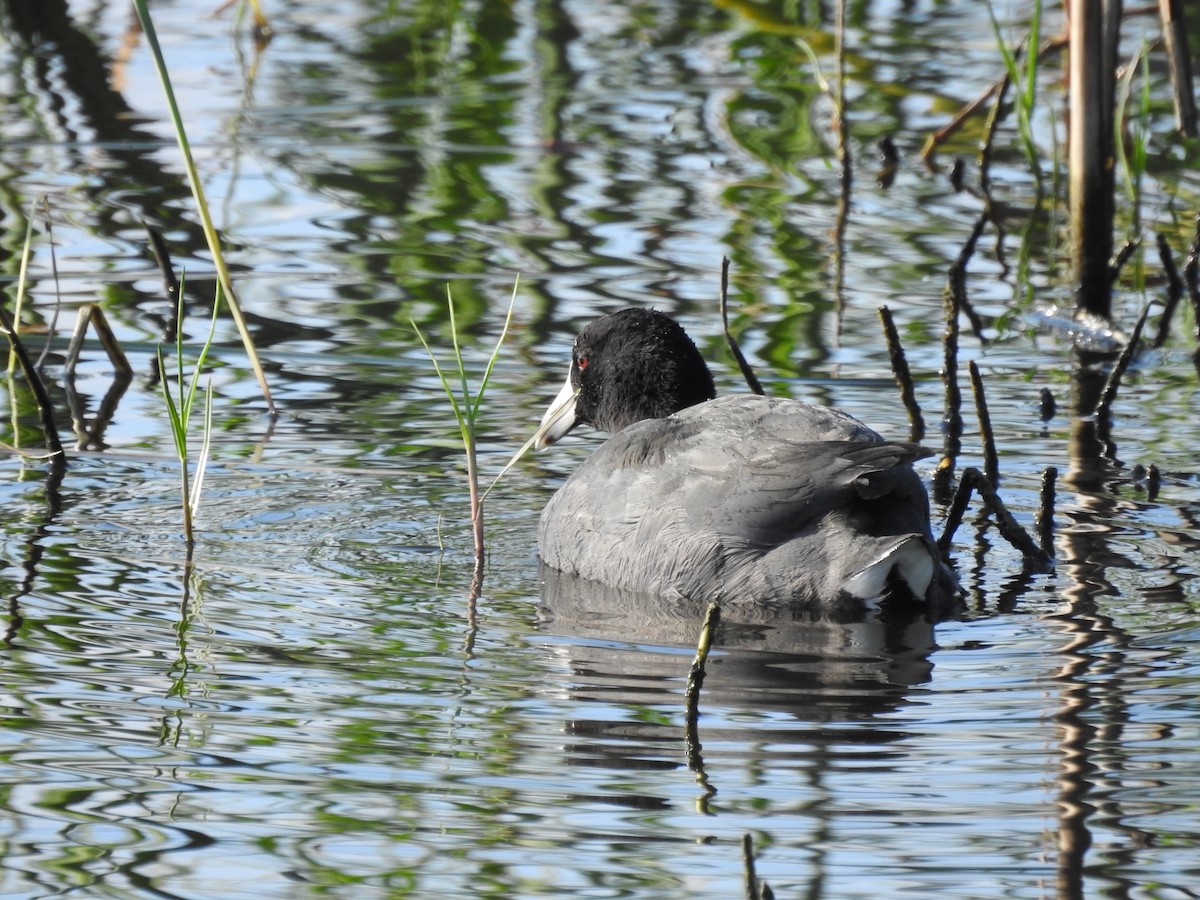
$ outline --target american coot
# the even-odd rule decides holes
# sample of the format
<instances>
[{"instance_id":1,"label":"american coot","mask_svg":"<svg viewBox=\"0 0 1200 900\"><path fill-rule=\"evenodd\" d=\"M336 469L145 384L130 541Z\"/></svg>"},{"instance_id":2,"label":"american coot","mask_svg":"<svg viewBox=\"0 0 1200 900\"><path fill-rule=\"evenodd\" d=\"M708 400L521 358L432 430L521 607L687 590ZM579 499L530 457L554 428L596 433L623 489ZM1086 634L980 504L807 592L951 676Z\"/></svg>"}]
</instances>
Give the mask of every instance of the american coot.
<instances>
[{"instance_id":1,"label":"american coot","mask_svg":"<svg viewBox=\"0 0 1200 900\"><path fill-rule=\"evenodd\" d=\"M628 309L591 322L575 340L567 383L543 418L535 445L544 449L582 422L612 434L551 498L539 521L539 549L543 562L557 570L628 591L703 600L789 603L821 611L873 606L883 599L922 604L936 616L953 605L958 590L931 537L928 496L912 462L929 454L916 444L889 442L846 413L789 399L747 395L716 396L712 377L695 345L677 322L659 311Z\"/></svg>"}]
</instances>

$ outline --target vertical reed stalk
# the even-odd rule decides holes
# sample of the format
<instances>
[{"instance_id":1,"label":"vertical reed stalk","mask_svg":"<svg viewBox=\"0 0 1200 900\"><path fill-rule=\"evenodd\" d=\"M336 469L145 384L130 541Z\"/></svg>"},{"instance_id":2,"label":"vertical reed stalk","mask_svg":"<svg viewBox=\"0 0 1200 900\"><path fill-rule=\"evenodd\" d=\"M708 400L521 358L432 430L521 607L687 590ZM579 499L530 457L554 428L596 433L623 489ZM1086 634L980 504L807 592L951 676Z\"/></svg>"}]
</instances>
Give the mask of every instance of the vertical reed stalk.
<instances>
[{"instance_id":1,"label":"vertical reed stalk","mask_svg":"<svg viewBox=\"0 0 1200 900\"><path fill-rule=\"evenodd\" d=\"M1114 165L1113 126L1114 79L1121 7L1120 0L1069 0L1070 49L1069 132L1069 197L1073 249L1072 253L1077 307L1107 318L1111 313L1111 282L1108 265L1112 255L1114 207L1113 188Z\"/></svg>"}]
</instances>

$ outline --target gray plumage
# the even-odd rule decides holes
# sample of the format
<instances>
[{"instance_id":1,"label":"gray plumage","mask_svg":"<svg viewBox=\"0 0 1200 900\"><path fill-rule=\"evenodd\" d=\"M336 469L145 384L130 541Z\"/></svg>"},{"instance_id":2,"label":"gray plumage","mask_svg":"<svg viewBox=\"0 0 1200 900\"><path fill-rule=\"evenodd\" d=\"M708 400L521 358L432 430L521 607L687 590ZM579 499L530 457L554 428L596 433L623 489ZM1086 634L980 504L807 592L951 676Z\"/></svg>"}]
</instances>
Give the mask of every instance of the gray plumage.
<instances>
[{"instance_id":1,"label":"gray plumage","mask_svg":"<svg viewBox=\"0 0 1200 900\"><path fill-rule=\"evenodd\" d=\"M928 496L911 463L929 454L916 444L888 442L848 414L783 398L733 395L697 403L663 418L644 419L624 427L597 449L550 500L539 523L539 550L545 564L572 575L639 593L723 601L783 603L829 609L868 605L886 593L899 593L939 614L954 601L954 579L941 560L930 533ZM603 387L577 383L601 367L595 357L579 356L584 331L573 367L574 397ZM611 339L604 344L609 353L619 353ZM570 429L560 423L555 438ZM645 331L643 319L633 333Z\"/></svg>"}]
</instances>

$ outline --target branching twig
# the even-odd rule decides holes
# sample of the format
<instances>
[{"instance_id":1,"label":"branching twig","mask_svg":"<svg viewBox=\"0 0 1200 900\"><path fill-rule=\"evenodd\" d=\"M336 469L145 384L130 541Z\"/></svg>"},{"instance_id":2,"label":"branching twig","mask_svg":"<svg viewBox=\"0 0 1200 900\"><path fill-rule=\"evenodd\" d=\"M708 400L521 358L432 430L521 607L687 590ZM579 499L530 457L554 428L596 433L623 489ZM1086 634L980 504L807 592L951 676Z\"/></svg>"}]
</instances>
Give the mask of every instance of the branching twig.
<instances>
[{"instance_id":1,"label":"branching twig","mask_svg":"<svg viewBox=\"0 0 1200 900\"><path fill-rule=\"evenodd\" d=\"M1029 535L1007 509L986 477L977 469L969 467L963 470L961 481L951 503L947 518L945 531L938 543L939 550L944 554L948 552L955 531L960 524L970 500L971 493L976 492L981 496L986 510L994 516L1000 534L1023 555L1026 567L1048 571L1053 565L1052 559Z\"/></svg>"}]
</instances>

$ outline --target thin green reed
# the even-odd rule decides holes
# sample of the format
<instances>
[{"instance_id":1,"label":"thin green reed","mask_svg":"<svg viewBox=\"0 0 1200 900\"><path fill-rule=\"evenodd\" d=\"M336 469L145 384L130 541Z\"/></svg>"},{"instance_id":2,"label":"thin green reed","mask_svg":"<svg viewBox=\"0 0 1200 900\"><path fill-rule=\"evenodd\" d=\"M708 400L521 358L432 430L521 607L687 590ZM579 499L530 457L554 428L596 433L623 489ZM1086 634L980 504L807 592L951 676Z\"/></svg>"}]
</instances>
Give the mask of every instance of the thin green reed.
<instances>
[{"instance_id":1,"label":"thin green reed","mask_svg":"<svg viewBox=\"0 0 1200 900\"><path fill-rule=\"evenodd\" d=\"M134 5L152 55L164 94L202 227L230 313L238 329L246 353L262 392L269 412L275 416L276 411L263 368L247 323L241 309L221 247L220 239L214 223L191 151L190 146L155 29L146 4L146 0L134 0Z\"/></svg>"},{"instance_id":2,"label":"thin green reed","mask_svg":"<svg viewBox=\"0 0 1200 900\"><path fill-rule=\"evenodd\" d=\"M168 414L171 433L181 468L181 502L185 539L190 553L195 544L194 522L199 506L204 477L211 448L213 394L210 380L205 392L206 396L200 446L196 456L194 472L189 473L190 459L189 434L199 381L215 336L222 291L218 282L208 336L193 367L190 379L185 377L183 357L183 314L176 316L175 357L175 393L172 392L171 380L167 375L162 345L157 349L161 388ZM181 279L180 292L182 297L183 284Z\"/></svg>"}]
</instances>

